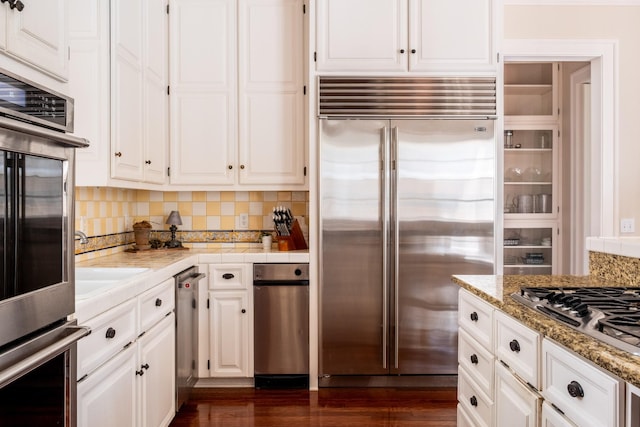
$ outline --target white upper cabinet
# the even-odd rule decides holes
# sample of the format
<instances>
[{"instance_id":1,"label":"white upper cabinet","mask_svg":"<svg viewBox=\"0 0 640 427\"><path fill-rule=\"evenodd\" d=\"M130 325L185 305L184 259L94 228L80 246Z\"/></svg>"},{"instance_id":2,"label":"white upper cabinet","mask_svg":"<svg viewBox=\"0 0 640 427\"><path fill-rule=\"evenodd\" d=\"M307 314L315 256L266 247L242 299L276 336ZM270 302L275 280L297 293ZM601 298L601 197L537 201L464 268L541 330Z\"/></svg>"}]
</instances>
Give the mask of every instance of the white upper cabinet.
<instances>
[{"instance_id":1,"label":"white upper cabinet","mask_svg":"<svg viewBox=\"0 0 640 427\"><path fill-rule=\"evenodd\" d=\"M171 175L170 180L172 184L233 184L235 179L235 148L237 140L237 112L236 0L172 0L170 17L171 39L170 43L171 165Z\"/></svg>"},{"instance_id":2,"label":"white upper cabinet","mask_svg":"<svg viewBox=\"0 0 640 427\"><path fill-rule=\"evenodd\" d=\"M298 0L246 0L240 2L239 21L239 159L240 164L239 179L240 184L304 184L304 131L303 127L305 108L303 102L303 33L302 2Z\"/></svg>"},{"instance_id":3,"label":"white upper cabinet","mask_svg":"<svg viewBox=\"0 0 640 427\"><path fill-rule=\"evenodd\" d=\"M414 71L492 70L495 66L492 31L492 0L409 0L409 70Z\"/></svg>"},{"instance_id":4,"label":"white upper cabinet","mask_svg":"<svg viewBox=\"0 0 640 427\"><path fill-rule=\"evenodd\" d=\"M317 0L317 71L399 72L452 73L458 72L473 73L494 72L496 61L492 29L493 11L493 0Z\"/></svg>"},{"instance_id":5,"label":"white upper cabinet","mask_svg":"<svg viewBox=\"0 0 640 427\"><path fill-rule=\"evenodd\" d=\"M407 71L408 21L407 0L318 0L316 4L317 34L317 70L328 71Z\"/></svg>"},{"instance_id":6,"label":"white upper cabinet","mask_svg":"<svg viewBox=\"0 0 640 427\"><path fill-rule=\"evenodd\" d=\"M11 9L8 2L0 3L0 48L5 49L6 53L23 61L59 79L66 80L68 76L68 58L67 13L67 0L22 0L13 4L22 5Z\"/></svg>"},{"instance_id":7,"label":"white upper cabinet","mask_svg":"<svg viewBox=\"0 0 640 427\"><path fill-rule=\"evenodd\" d=\"M166 93L168 81L167 69L167 29L166 0L116 0L111 2L111 79L112 83L111 106L112 130L111 138L113 154L111 171L113 178L150 182L160 184L164 183L168 140L168 97Z\"/></svg>"},{"instance_id":8,"label":"white upper cabinet","mask_svg":"<svg viewBox=\"0 0 640 427\"><path fill-rule=\"evenodd\" d=\"M111 60L112 92L111 96L112 138L112 175L119 178L142 181L143 177L143 94L143 61L142 0L116 0L111 3L111 47L112 55Z\"/></svg>"},{"instance_id":9,"label":"white upper cabinet","mask_svg":"<svg viewBox=\"0 0 640 427\"><path fill-rule=\"evenodd\" d=\"M167 173L168 139L168 18L165 0L114 0L110 2L98 0L68 0L70 20L70 70L69 93L75 100L75 133L89 139L90 146L77 152L77 186L116 186L130 188L158 188L158 184L165 184Z\"/></svg>"},{"instance_id":10,"label":"white upper cabinet","mask_svg":"<svg viewBox=\"0 0 640 427\"><path fill-rule=\"evenodd\" d=\"M171 4L170 31L171 119L171 184L179 184L229 188L237 188L275 189L305 183L304 171L305 153L304 120L303 45L304 41L302 0L207 0L173 0Z\"/></svg>"}]
</instances>

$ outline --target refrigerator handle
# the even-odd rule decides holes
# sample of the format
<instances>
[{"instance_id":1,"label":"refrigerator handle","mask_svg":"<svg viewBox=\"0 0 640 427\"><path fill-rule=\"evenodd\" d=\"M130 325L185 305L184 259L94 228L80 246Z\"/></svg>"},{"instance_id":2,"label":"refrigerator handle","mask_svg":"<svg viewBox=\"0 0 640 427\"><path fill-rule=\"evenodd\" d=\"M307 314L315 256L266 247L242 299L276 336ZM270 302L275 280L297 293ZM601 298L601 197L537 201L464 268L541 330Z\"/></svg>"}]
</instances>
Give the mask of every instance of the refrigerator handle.
<instances>
[{"instance_id":1,"label":"refrigerator handle","mask_svg":"<svg viewBox=\"0 0 640 427\"><path fill-rule=\"evenodd\" d=\"M394 341L393 345L394 351L394 368L399 370L399 362L398 358L399 354L399 292L399 235L398 202L397 192L399 163L398 162L398 155L399 147L398 126L392 127L391 146L391 159L392 167L390 172L391 182L391 192L390 197L392 209L391 216L393 223L393 296L394 308L393 312L394 316Z\"/></svg>"},{"instance_id":2,"label":"refrigerator handle","mask_svg":"<svg viewBox=\"0 0 640 427\"><path fill-rule=\"evenodd\" d=\"M381 142L379 151L380 165L380 184L379 211L381 215L382 229L382 264L383 268L382 305L383 310L382 335L382 359L383 369L388 369L388 349L389 315L388 311L389 307L389 302L388 300L389 294L388 290L389 286L388 255L389 225L389 213L387 205L385 202L388 198L388 189L387 180L389 164L386 154L389 146L389 131L386 126L381 129Z\"/></svg>"}]
</instances>

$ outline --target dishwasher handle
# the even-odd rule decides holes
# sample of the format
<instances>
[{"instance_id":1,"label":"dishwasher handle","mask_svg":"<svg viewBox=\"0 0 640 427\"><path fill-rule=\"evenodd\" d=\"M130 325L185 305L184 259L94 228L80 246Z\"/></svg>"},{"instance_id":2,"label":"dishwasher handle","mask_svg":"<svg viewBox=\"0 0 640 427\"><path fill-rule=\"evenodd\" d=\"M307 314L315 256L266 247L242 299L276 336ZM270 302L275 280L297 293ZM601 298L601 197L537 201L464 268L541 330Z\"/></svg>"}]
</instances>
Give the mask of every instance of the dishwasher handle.
<instances>
[{"instance_id":1,"label":"dishwasher handle","mask_svg":"<svg viewBox=\"0 0 640 427\"><path fill-rule=\"evenodd\" d=\"M183 288L185 284L192 284L206 277L206 273L192 273L194 274L184 277L182 277L178 280L177 284L178 288Z\"/></svg>"}]
</instances>

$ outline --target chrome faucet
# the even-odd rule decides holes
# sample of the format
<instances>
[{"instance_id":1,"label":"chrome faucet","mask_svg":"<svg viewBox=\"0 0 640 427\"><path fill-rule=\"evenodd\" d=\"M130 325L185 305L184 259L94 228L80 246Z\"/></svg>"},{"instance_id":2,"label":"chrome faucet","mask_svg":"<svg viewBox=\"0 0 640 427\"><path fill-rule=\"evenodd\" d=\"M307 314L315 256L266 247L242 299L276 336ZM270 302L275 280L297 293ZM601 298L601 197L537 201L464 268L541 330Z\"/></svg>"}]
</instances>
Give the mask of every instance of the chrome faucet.
<instances>
[{"instance_id":1,"label":"chrome faucet","mask_svg":"<svg viewBox=\"0 0 640 427\"><path fill-rule=\"evenodd\" d=\"M83 245L85 245L89 243L89 241L87 235L83 232L79 230L76 230L74 234L74 236L76 236L80 238L80 243Z\"/></svg>"}]
</instances>

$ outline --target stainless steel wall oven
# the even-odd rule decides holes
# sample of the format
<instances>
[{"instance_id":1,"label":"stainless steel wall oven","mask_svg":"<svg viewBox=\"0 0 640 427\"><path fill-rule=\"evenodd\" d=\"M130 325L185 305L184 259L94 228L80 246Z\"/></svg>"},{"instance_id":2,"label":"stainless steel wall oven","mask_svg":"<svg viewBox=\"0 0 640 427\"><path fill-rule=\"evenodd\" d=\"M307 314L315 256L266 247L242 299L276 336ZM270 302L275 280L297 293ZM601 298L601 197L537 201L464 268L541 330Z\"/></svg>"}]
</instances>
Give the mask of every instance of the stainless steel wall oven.
<instances>
[{"instance_id":1,"label":"stainless steel wall oven","mask_svg":"<svg viewBox=\"0 0 640 427\"><path fill-rule=\"evenodd\" d=\"M19 426L57 425L75 426L75 342L89 332L70 319L75 310L73 217L75 149L89 145L86 140L66 134L73 131L73 100L0 69L0 376L0 424Z\"/></svg>"}]
</instances>

